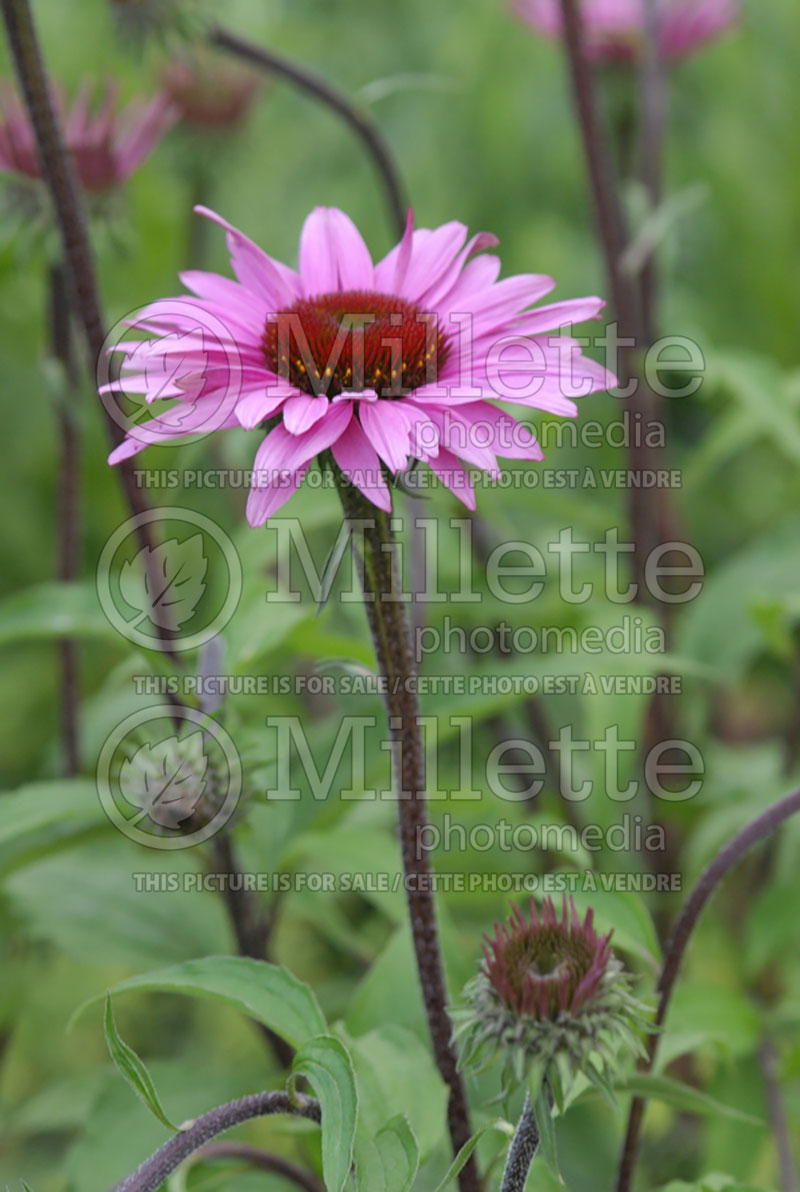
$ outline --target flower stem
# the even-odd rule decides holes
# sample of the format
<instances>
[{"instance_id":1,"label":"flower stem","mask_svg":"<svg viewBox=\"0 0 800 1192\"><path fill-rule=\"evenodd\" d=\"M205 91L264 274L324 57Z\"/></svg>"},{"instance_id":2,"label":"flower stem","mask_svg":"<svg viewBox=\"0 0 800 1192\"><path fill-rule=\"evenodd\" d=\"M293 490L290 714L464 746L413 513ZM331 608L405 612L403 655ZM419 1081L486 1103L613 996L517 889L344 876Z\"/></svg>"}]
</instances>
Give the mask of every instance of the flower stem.
<instances>
[{"instance_id":1,"label":"flower stem","mask_svg":"<svg viewBox=\"0 0 800 1192\"><path fill-rule=\"evenodd\" d=\"M689 940L703 910L722 879L746 854L754 845L766 838L786 820L800 811L800 789L775 804L739 832L717 855L702 873L678 917L666 951L657 990L659 998L653 1033L649 1037L647 1055L642 1067L645 1072L651 1071L656 1057L660 1028L665 1021L672 994ZM620 1162L616 1192L630 1192L637 1154L645 1103L641 1097L634 1097L630 1106L627 1130Z\"/></svg>"},{"instance_id":2,"label":"flower stem","mask_svg":"<svg viewBox=\"0 0 800 1192\"><path fill-rule=\"evenodd\" d=\"M640 133L640 164L641 180L648 196L651 211L655 211L661 201L664 143L667 103L667 92L663 60L660 48L658 26L659 21L656 0L645 0L645 34L640 79L642 119ZM641 279L641 295L643 330L647 343L653 343L657 335L658 273L654 252L644 264Z\"/></svg>"},{"instance_id":3,"label":"flower stem","mask_svg":"<svg viewBox=\"0 0 800 1192\"><path fill-rule=\"evenodd\" d=\"M774 1043L769 1036L765 1036L759 1048L758 1057L765 1093L769 1118L776 1147L782 1192L798 1192L798 1178L793 1156L791 1134L779 1074L779 1060Z\"/></svg>"},{"instance_id":4,"label":"flower stem","mask_svg":"<svg viewBox=\"0 0 800 1192\"><path fill-rule=\"evenodd\" d=\"M337 114L360 138L372 159L383 184L391 220L396 233L402 238L407 218L407 206L397 168L390 150L379 128L370 116L330 83L305 67L289 60L271 50L261 47L218 25L208 33L211 44L247 61L272 75L278 75L288 80L298 89L310 95Z\"/></svg>"},{"instance_id":5,"label":"flower stem","mask_svg":"<svg viewBox=\"0 0 800 1192\"><path fill-rule=\"evenodd\" d=\"M468 1103L452 1039L452 1028L447 1011L448 997L436 919L431 866L427 853L418 846L427 821L425 765L425 754L419 721L419 706L413 681L415 670L405 607L398 597L400 590L393 528L389 515L373 506L338 470L334 471L346 519L363 530L363 582L365 607L381 675L386 679L386 702L393 752L399 821L399 835L412 939L431 1040L438 1069L450 1092L448 1114L450 1137L456 1154L471 1137ZM480 1185L473 1156L459 1174L460 1192L477 1192Z\"/></svg>"},{"instance_id":6,"label":"flower stem","mask_svg":"<svg viewBox=\"0 0 800 1192\"><path fill-rule=\"evenodd\" d=\"M654 420L657 408L655 395L643 377L637 374L636 352L647 347L641 297L636 280L627 274L622 265L622 256L628 241L628 231L613 167L613 157L600 117L591 66L584 52L581 21L577 0L561 0L569 70L599 234L604 254L607 277L622 340L629 341L620 354L621 381L635 383L635 390L629 400L631 412L640 414L643 426ZM633 568L639 602L647 602L646 562L651 551L663 541L670 541L672 520L665 489L642 487L632 484L630 499L630 513L633 541ZM641 443L634 435L629 451L630 466L635 475L663 465L643 434Z\"/></svg>"},{"instance_id":7,"label":"flower stem","mask_svg":"<svg viewBox=\"0 0 800 1192\"><path fill-rule=\"evenodd\" d=\"M61 372L57 414L59 447L59 470L57 520L59 547L57 575L60 582L69 583L75 580L78 572L79 544L78 507L79 431L74 406L79 377L75 351L69 295L63 265L53 265L49 271L48 300L49 304L50 350L52 357L60 366ZM76 639L67 637L58 642L61 671L60 680L60 713L63 774L68 777L76 776L79 769L78 704L78 655Z\"/></svg>"},{"instance_id":8,"label":"flower stem","mask_svg":"<svg viewBox=\"0 0 800 1192\"><path fill-rule=\"evenodd\" d=\"M258 1147L243 1142L224 1141L209 1144L196 1154L197 1161L210 1162L222 1159L238 1160L260 1170L278 1174L305 1192L326 1192L324 1185L313 1175L283 1157L266 1151Z\"/></svg>"},{"instance_id":9,"label":"flower stem","mask_svg":"<svg viewBox=\"0 0 800 1192\"><path fill-rule=\"evenodd\" d=\"M526 1094L523 1111L508 1154L500 1192L524 1192L528 1174L539 1145L539 1133L533 1111L530 1094Z\"/></svg>"},{"instance_id":10,"label":"flower stem","mask_svg":"<svg viewBox=\"0 0 800 1192\"><path fill-rule=\"evenodd\" d=\"M321 1107L313 1098L303 1097L293 1100L284 1092L264 1092L243 1097L217 1107L195 1119L189 1127L180 1131L130 1175L114 1187L113 1192L157 1192L169 1175L185 1160L219 1134L239 1124L257 1117L276 1114L288 1114L300 1116L319 1123L321 1119Z\"/></svg>"},{"instance_id":11,"label":"flower stem","mask_svg":"<svg viewBox=\"0 0 800 1192\"><path fill-rule=\"evenodd\" d=\"M104 320L96 280L93 257L88 234L85 206L53 107L49 85L28 0L0 0L7 36L16 73L34 131L43 179L49 189L61 238L66 287L84 332L89 356L89 367L93 375L105 346ZM131 514L135 516L147 512L148 505L142 489L137 485L132 460L125 460L119 466L124 495ZM117 446L124 439L124 430L106 413L107 430L112 446ZM153 548L150 522L137 525L135 532L142 548ZM175 656L165 635L161 647L170 657ZM154 590L158 590L157 578L154 574Z\"/></svg>"}]
</instances>

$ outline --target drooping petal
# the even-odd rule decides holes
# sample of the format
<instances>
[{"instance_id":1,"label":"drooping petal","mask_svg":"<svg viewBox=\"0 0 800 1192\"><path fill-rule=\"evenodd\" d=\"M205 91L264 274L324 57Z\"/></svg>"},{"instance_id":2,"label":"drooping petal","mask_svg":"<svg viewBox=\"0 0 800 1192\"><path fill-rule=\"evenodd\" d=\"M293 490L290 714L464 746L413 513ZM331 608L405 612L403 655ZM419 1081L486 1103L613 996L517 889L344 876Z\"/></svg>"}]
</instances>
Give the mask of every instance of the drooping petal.
<instances>
[{"instance_id":1,"label":"drooping petal","mask_svg":"<svg viewBox=\"0 0 800 1192\"><path fill-rule=\"evenodd\" d=\"M469 509L474 511L476 507L476 498L473 485L467 473L455 455L444 449L440 448L438 456L429 460L429 465L443 484Z\"/></svg>"},{"instance_id":2,"label":"drooping petal","mask_svg":"<svg viewBox=\"0 0 800 1192\"><path fill-rule=\"evenodd\" d=\"M294 494L301 484L308 468L303 468L288 474L272 486L263 488L251 487L246 504L246 515L249 525L255 528L262 525L278 511Z\"/></svg>"},{"instance_id":3,"label":"drooping petal","mask_svg":"<svg viewBox=\"0 0 800 1192\"><path fill-rule=\"evenodd\" d=\"M410 450L409 441L410 425L398 402L380 402L362 404L359 411L361 424L367 437L379 455L386 463L393 473L405 468Z\"/></svg>"},{"instance_id":4,"label":"drooping petal","mask_svg":"<svg viewBox=\"0 0 800 1192\"><path fill-rule=\"evenodd\" d=\"M381 465L378 456L357 420L353 419L343 434L332 445L331 450L337 464L344 474L374 504L387 512L391 512L391 494L382 473Z\"/></svg>"},{"instance_id":5,"label":"drooping petal","mask_svg":"<svg viewBox=\"0 0 800 1192\"><path fill-rule=\"evenodd\" d=\"M303 434L312 427L327 414L330 404L328 398L323 395L314 397L304 394L300 394L289 398L286 402L283 413L283 422L289 432L295 435Z\"/></svg>"}]
</instances>

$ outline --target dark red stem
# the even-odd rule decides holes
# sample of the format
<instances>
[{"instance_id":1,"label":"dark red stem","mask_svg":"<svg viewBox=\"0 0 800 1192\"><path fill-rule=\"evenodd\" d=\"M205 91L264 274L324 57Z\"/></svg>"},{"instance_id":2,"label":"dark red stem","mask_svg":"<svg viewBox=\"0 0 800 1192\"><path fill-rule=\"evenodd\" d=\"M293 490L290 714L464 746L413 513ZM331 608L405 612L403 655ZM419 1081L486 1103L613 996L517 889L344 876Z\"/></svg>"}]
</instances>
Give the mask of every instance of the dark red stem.
<instances>
[{"instance_id":1,"label":"dark red stem","mask_svg":"<svg viewBox=\"0 0 800 1192\"><path fill-rule=\"evenodd\" d=\"M800 810L800 789L778 802L744 828L729 842L706 868L692 891L677 920L667 948L657 989L659 1000L654 1024L657 1032L665 1021L672 994L690 938L704 908L719 884L755 844L768 837L785 821ZM630 1192L633 1173L638 1155L639 1140L645 1104L643 1098L635 1097L631 1103L616 1187L618 1192ZM647 1055L642 1067L645 1072L651 1071L657 1054L658 1034L654 1033L649 1038Z\"/></svg>"}]
</instances>

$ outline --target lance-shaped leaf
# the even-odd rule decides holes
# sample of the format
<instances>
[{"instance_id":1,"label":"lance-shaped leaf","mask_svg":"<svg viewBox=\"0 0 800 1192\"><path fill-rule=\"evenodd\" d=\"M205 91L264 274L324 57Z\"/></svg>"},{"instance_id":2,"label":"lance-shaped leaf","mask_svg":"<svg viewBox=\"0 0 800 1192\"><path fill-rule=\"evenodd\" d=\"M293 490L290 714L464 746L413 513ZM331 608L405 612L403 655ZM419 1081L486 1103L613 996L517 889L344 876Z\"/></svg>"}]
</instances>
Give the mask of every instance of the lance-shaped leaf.
<instances>
[{"instance_id":1,"label":"lance-shaped leaf","mask_svg":"<svg viewBox=\"0 0 800 1192\"><path fill-rule=\"evenodd\" d=\"M307 1042L298 1052L293 1062L289 1082L290 1095L294 1095L297 1077L303 1076L309 1083L319 1099L322 1109L322 1156L324 1180L328 1192L342 1192L351 1171L358 1113L358 1096L355 1076L348 1052L339 1040L324 1034Z\"/></svg>"},{"instance_id":2,"label":"lance-shaped leaf","mask_svg":"<svg viewBox=\"0 0 800 1192\"><path fill-rule=\"evenodd\" d=\"M179 1129L170 1121L162 1107L153 1082L144 1063L132 1048L122 1040L117 1031L113 1015L111 997L107 994L104 1021L104 1033L110 1055L117 1069L134 1092L159 1121L171 1132L175 1132Z\"/></svg>"}]
</instances>

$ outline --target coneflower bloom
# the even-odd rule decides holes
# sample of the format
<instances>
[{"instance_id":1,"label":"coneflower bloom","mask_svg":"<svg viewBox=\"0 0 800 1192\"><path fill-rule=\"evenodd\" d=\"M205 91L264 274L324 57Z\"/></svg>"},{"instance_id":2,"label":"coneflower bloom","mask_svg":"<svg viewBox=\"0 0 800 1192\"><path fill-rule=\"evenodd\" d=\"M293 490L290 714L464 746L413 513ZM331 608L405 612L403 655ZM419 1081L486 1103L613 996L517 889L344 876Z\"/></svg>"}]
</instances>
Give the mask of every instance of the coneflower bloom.
<instances>
[{"instance_id":1,"label":"coneflower bloom","mask_svg":"<svg viewBox=\"0 0 800 1192\"><path fill-rule=\"evenodd\" d=\"M268 429L257 450L247 515L252 526L263 524L296 491L312 461L323 452L378 508L391 509L389 478L407 468L410 460L424 461L472 509L476 503L472 481L461 464L499 474L497 456L539 460L543 455L531 429L493 404L499 400L557 415L576 416L575 398L614 386L615 377L583 354L578 340L552 332L574 322L598 317L604 302L593 297L534 307L556 284L550 277L528 273L499 281L500 260L482 252L498 242L486 232L468 239L467 227L454 221L433 230L414 228L410 212L403 240L375 265L352 220L335 208L316 208L305 222L300 240L298 272L270 258L255 243L212 211L196 209L225 228L235 281L206 271L183 273L180 279L197 297L158 300L143 310L133 326L157 337L117 345L123 354L121 379L101 386L100 393L143 394L148 401L166 397L176 401L163 415L129 430L128 438L109 458L114 464L147 446L226 425Z\"/></svg>"},{"instance_id":2,"label":"coneflower bloom","mask_svg":"<svg viewBox=\"0 0 800 1192\"><path fill-rule=\"evenodd\" d=\"M673 59L681 57L727 30L738 20L737 0L656 0L659 47L664 58ZM587 54L593 58L611 60L632 60L637 57L644 42L646 23L646 0L582 0L581 9ZM560 37L563 28L561 0L512 0L513 9L536 31L551 38Z\"/></svg>"},{"instance_id":3,"label":"coneflower bloom","mask_svg":"<svg viewBox=\"0 0 800 1192\"><path fill-rule=\"evenodd\" d=\"M573 903L564 901L560 917L551 899L544 900L540 912L531 898L529 919L515 906L509 922L495 925L495 936L485 937L484 958L480 971L464 990L465 1006L452 1012L458 1035L462 1036L464 1062L501 1055L506 1065L506 1081L529 1082L533 1097L545 1081L560 1102L579 1072L606 1090L621 1043L638 1055L642 1046L636 1030L646 1029L645 1010L630 994L628 977L611 948L611 933L601 937L594 928L591 909L581 922Z\"/></svg>"},{"instance_id":4,"label":"coneflower bloom","mask_svg":"<svg viewBox=\"0 0 800 1192\"><path fill-rule=\"evenodd\" d=\"M71 105L66 105L59 89L54 90L53 97L60 116L66 144L83 189L93 195L101 194L123 183L148 156L175 119L175 113L167 96L160 94L148 100L135 100L122 109L118 103L117 87L112 83L106 85L97 102L93 99L97 88L86 80L80 87ZM5 85L0 94L2 117L0 124L0 170L34 179L41 177L35 136L27 114L9 85Z\"/></svg>"}]
</instances>

